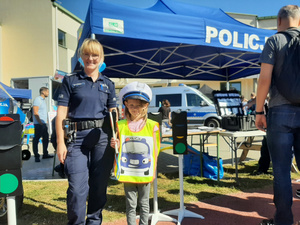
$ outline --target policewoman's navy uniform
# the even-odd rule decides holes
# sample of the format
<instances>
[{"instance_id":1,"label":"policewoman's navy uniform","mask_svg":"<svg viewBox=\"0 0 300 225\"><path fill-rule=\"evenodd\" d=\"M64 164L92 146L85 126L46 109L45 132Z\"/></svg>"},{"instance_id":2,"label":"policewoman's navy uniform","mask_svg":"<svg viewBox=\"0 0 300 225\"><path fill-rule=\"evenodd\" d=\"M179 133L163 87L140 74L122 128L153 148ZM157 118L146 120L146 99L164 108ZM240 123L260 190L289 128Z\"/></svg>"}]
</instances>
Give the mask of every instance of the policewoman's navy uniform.
<instances>
[{"instance_id":1,"label":"policewoman's navy uniform","mask_svg":"<svg viewBox=\"0 0 300 225\"><path fill-rule=\"evenodd\" d=\"M115 88L113 82L101 74L97 81L93 82L91 78L82 71L65 77L61 89L58 100L58 105L69 107L68 118L75 122L77 131L74 136L72 141L67 145L68 152L65 162L65 172L68 177L69 185L67 192L67 207L69 224L76 224L99 225L102 221L102 210L106 202L106 193L107 185L114 159L114 150L110 147L109 142L111 135L111 129L109 120L108 109L116 107ZM87 218L85 224L86 204L87 196L88 198ZM98 121L94 125L94 121Z\"/></svg>"}]
</instances>

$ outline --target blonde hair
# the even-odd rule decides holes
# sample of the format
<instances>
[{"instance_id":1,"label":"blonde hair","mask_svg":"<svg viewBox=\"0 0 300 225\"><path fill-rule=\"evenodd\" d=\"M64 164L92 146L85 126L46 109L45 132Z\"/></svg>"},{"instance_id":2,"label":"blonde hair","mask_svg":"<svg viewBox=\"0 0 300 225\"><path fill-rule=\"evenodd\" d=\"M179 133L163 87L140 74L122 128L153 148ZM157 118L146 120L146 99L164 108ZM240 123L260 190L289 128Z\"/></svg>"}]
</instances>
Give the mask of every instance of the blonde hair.
<instances>
[{"instance_id":1,"label":"blonde hair","mask_svg":"<svg viewBox=\"0 0 300 225\"><path fill-rule=\"evenodd\" d=\"M99 41L95 39L88 38L86 39L85 39L81 46L79 50L79 53L81 57L85 54L97 54L101 58L100 63L101 64L103 63L104 59L104 54L103 47Z\"/></svg>"},{"instance_id":2,"label":"blonde hair","mask_svg":"<svg viewBox=\"0 0 300 225\"><path fill-rule=\"evenodd\" d=\"M147 120L148 107L149 103L145 101L138 99L136 100L139 100L142 106L143 106L143 110L140 116L141 117L137 119L140 119ZM126 106L125 104L125 109L124 113L127 119L128 117L131 121L132 120L131 117L131 115L127 107ZM127 101L126 99L125 101Z\"/></svg>"}]
</instances>

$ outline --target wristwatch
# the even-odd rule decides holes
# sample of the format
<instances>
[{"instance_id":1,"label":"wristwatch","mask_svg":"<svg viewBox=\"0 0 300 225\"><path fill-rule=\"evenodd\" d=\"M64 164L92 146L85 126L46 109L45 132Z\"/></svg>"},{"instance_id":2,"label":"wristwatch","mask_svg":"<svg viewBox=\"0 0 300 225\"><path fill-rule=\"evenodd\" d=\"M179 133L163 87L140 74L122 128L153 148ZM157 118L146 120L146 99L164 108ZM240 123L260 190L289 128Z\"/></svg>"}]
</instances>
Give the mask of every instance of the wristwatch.
<instances>
[{"instance_id":1,"label":"wristwatch","mask_svg":"<svg viewBox=\"0 0 300 225\"><path fill-rule=\"evenodd\" d=\"M256 110L255 114L258 115L264 115L264 111L257 112Z\"/></svg>"}]
</instances>

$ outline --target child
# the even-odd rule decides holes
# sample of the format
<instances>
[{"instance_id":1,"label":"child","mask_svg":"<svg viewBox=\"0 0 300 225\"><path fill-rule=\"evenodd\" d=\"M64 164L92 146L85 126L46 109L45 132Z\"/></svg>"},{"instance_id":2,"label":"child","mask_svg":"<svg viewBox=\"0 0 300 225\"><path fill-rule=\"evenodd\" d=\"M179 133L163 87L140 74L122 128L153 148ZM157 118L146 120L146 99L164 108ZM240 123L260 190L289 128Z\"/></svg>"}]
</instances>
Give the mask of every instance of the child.
<instances>
[{"instance_id":1,"label":"child","mask_svg":"<svg viewBox=\"0 0 300 225\"><path fill-rule=\"evenodd\" d=\"M146 84L138 82L132 82L124 87L120 92L120 99L125 106L125 113L126 119L117 122L117 129L118 139L111 138L111 147L115 147L116 144L119 149L119 153L115 165L115 176L120 182L124 182L124 187L126 198L126 213L128 225L136 225L136 208L138 203L140 210L140 220L139 225L148 225L150 184L155 179L157 159L160 147L160 136L158 123L147 118L147 114L148 106L152 98L152 92L149 86Z\"/></svg>"}]
</instances>

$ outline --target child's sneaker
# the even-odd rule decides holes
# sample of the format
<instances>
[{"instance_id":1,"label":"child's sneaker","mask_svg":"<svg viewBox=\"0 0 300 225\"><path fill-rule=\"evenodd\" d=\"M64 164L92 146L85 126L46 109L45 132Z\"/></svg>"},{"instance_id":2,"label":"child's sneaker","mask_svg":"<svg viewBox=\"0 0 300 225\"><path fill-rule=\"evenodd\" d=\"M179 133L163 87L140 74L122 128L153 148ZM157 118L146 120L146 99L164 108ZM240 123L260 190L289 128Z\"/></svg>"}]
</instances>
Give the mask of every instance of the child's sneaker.
<instances>
[{"instance_id":1,"label":"child's sneaker","mask_svg":"<svg viewBox=\"0 0 300 225\"><path fill-rule=\"evenodd\" d=\"M300 189L297 189L296 191L296 195L299 199L300 197Z\"/></svg>"},{"instance_id":2,"label":"child's sneaker","mask_svg":"<svg viewBox=\"0 0 300 225\"><path fill-rule=\"evenodd\" d=\"M261 225L275 225L274 220L272 219L267 219L263 220L260 224Z\"/></svg>"}]
</instances>

